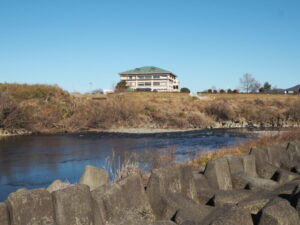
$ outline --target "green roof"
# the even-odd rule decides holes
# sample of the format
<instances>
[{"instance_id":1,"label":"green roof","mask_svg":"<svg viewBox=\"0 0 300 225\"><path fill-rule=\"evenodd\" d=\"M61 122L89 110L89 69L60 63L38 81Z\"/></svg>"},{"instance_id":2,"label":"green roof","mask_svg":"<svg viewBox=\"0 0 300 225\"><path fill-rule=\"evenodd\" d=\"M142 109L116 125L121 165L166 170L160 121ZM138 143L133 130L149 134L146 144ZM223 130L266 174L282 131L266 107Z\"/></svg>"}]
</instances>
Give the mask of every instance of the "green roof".
<instances>
[{"instance_id":1,"label":"green roof","mask_svg":"<svg viewBox=\"0 0 300 225\"><path fill-rule=\"evenodd\" d=\"M171 72L157 67L151 66L146 66L144 67L136 68L132 70L127 71L119 73L120 75L125 74L145 74L162 73L169 73L174 74Z\"/></svg>"}]
</instances>

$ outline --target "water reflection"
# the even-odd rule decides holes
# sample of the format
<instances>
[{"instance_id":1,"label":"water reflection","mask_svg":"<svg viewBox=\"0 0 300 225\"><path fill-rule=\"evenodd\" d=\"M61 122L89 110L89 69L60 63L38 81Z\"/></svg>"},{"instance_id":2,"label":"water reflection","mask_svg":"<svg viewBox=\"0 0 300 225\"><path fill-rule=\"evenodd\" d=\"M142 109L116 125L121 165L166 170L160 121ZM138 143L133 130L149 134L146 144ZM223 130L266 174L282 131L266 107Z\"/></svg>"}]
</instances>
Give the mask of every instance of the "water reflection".
<instances>
[{"instance_id":1,"label":"water reflection","mask_svg":"<svg viewBox=\"0 0 300 225\"><path fill-rule=\"evenodd\" d=\"M182 161L193 157L200 152L213 150L221 147L232 146L251 138L244 133L234 132L214 131L216 132L195 132L176 134L167 134L147 135L143 136L137 135L111 135L105 134L73 135L49 135L27 136L11 137L0 140L0 201L5 200L8 194L22 187L31 188L45 187L51 183L55 179L76 183L86 165L93 165L101 168L110 169L112 175L125 159L126 161L133 155L143 169L148 170L157 164L156 160L158 155L168 154L172 151L177 161Z\"/></svg>"}]
</instances>

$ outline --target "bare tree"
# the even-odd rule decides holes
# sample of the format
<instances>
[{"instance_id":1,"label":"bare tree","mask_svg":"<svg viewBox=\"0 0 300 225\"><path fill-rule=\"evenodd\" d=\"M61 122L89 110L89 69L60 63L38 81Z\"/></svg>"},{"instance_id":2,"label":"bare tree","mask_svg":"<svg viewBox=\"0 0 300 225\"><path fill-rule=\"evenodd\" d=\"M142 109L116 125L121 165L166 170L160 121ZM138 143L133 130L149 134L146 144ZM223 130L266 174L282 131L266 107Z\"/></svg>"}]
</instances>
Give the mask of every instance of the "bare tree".
<instances>
[{"instance_id":1,"label":"bare tree","mask_svg":"<svg viewBox=\"0 0 300 225\"><path fill-rule=\"evenodd\" d=\"M260 84L251 74L247 73L246 74L245 73L241 79L240 77L240 81L241 89L243 90L247 93L252 92L257 92L261 85Z\"/></svg>"}]
</instances>

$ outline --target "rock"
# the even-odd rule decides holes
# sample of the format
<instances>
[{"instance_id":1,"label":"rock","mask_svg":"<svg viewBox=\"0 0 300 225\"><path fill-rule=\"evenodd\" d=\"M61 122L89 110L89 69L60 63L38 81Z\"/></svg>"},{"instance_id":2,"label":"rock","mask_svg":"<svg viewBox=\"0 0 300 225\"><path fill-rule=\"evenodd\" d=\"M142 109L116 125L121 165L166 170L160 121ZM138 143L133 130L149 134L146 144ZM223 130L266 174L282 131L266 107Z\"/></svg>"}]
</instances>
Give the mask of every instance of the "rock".
<instances>
[{"instance_id":1,"label":"rock","mask_svg":"<svg viewBox=\"0 0 300 225\"><path fill-rule=\"evenodd\" d=\"M296 194L299 189L300 191L300 180L294 180L296 181L292 181L280 186L281 187L276 188L273 192L274 193L277 195L292 195Z\"/></svg>"},{"instance_id":2,"label":"rock","mask_svg":"<svg viewBox=\"0 0 300 225\"><path fill-rule=\"evenodd\" d=\"M258 166L257 167L257 172L259 177L266 179L272 179L278 169L278 168L268 163L264 163L266 164L262 164Z\"/></svg>"},{"instance_id":3,"label":"rock","mask_svg":"<svg viewBox=\"0 0 300 225\"><path fill-rule=\"evenodd\" d=\"M292 204L296 209L297 210L299 217L300 215L300 186L298 186L296 191L298 192L293 196L292 203Z\"/></svg>"},{"instance_id":4,"label":"rock","mask_svg":"<svg viewBox=\"0 0 300 225\"><path fill-rule=\"evenodd\" d=\"M152 225L176 225L174 222L170 221L159 221L152 223Z\"/></svg>"},{"instance_id":5,"label":"rock","mask_svg":"<svg viewBox=\"0 0 300 225\"><path fill-rule=\"evenodd\" d=\"M170 221L161 221L151 222L143 220L139 219L141 218L131 217L133 218L114 219L111 221L106 223L105 225L177 225L174 222Z\"/></svg>"},{"instance_id":6,"label":"rock","mask_svg":"<svg viewBox=\"0 0 300 225\"><path fill-rule=\"evenodd\" d=\"M197 194L198 198L198 202L201 204L214 206L213 199L214 195L220 191L221 190L217 190L210 188L209 189L205 189L199 190L199 192Z\"/></svg>"},{"instance_id":7,"label":"rock","mask_svg":"<svg viewBox=\"0 0 300 225\"><path fill-rule=\"evenodd\" d=\"M270 162L268 153L268 149L251 149L250 154L255 156L256 166L257 173L259 177L266 179L272 179L270 178L274 175L278 168L269 163Z\"/></svg>"},{"instance_id":8,"label":"rock","mask_svg":"<svg viewBox=\"0 0 300 225\"><path fill-rule=\"evenodd\" d=\"M79 184L80 185L75 185L59 190L55 191L52 193L54 205L55 215L57 225L93 225L93 219L92 200L89 187L87 185Z\"/></svg>"},{"instance_id":9,"label":"rock","mask_svg":"<svg viewBox=\"0 0 300 225\"><path fill-rule=\"evenodd\" d=\"M9 216L7 207L6 203L0 203L0 224L3 225L7 225L11 224L9 222Z\"/></svg>"},{"instance_id":10,"label":"rock","mask_svg":"<svg viewBox=\"0 0 300 225\"><path fill-rule=\"evenodd\" d=\"M251 213L252 214L256 214L272 199L276 197L277 196L273 193L268 191L260 191L262 192L258 192L251 195L247 198L241 201L237 204L238 208L243 209Z\"/></svg>"},{"instance_id":11,"label":"rock","mask_svg":"<svg viewBox=\"0 0 300 225\"><path fill-rule=\"evenodd\" d=\"M154 217L152 210L147 198L140 176L136 174L123 179L115 183L108 183L99 187L91 192L92 194L94 209L94 215L95 225L100 225L105 224L112 221L119 221L125 219L129 217L136 217L140 220L144 220L153 221ZM129 216L128 212L132 212Z\"/></svg>"},{"instance_id":12,"label":"rock","mask_svg":"<svg viewBox=\"0 0 300 225\"><path fill-rule=\"evenodd\" d=\"M255 156L255 160L257 164L265 164L263 163L269 162L268 150L267 149L257 148L251 148L250 153L248 154L253 155Z\"/></svg>"},{"instance_id":13,"label":"rock","mask_svg":"<svg viewBox=\"0 0 300 225\"><path fill-rule=\"evenodd\" d=\"M27 190L29 189L25 188L19 188L19 190L18 188L16 192L28 191Z\"/></svg>"},{"instance_id":14,"label":"rock","mask_svg":"<svg viewBox=\"0 0 300 225\"><path fill-rule=\"evenodd\" d=\"M257 174L256 165L255 156L253 155L244 155L246 156L242 156L244 169L244 173L248 175L253 177L257 177L258 176Z\"/></svg>"},{"instance_id":15,"label":"rock","mask_svg":"<svg viewBox=\"0 0 300 225\"><path fill-rule=\"evenodd\" d=\"M54 217L54 213L51 194L47 190L43 189L35 189L33 190L24 190L16 192L10 194L7 199L7 203L8 209L10 213L10 221L12 225L36 225L34 224L43 225L55 225Z\"/></svg>"},{"instance_id":16,"label":"rock","mask_svg":"<svg viewBox=\"0 0 300 225\"><path fill-rule=\"evenodd\" d=\"M288 144L287 149L287 154L289 158L290 163L290 167L292 167L296 165L299 165L300 159L300 143L292 142Z\"/></svg>"},{"instance_id":17,"label":"rock","mask_svg":"<svg viewBox=\"0 0 300 225\"><path fill-rule=\"evenodd\" d=\"M86 166L82 175L78 183L80 184L84 184L89 186L91 191L100 186L107 183L108 181L108 172L102 169L91 166L87 165L89 166Z\"/></svg>"},{"instance_id":18,"label":"rock","mask_svg":"<svg viewBox=\"0 0 300 225\"><path fill-rule=\"evenodd\" d=\"M209 185L213 188L223 190L231 190L232 188L232 184L230 170L228 163L226 159L227 158L219 158L208 162L205 169L204 175L207 177Z\"/></svg>"},{"instance_id":19,"label":"rock","mask_svg":"<svg viewBox=\"0 0 300 225\"><path fill-rule=\"evenodd\" d=\"M261 178L251 177L244 173L237 173L232 176L232 180L233 186L235 189L248 189L252 190L259 189L272 190L278 187L279 185L278 183L272 180L266 179Z\"/></svg>"},{"instance_id":20,"label":"rock","mask_svg":"<svg viewBox=\"0 0 300 225\"><path fill-rule=\"evenodd\" d=\"M150 204L152 208L157 219L170 219L163 216L164 208L163 196L170 194L176 193L180 193L186 197L191 199L197 202L198 198L195 183L192 172L191 167L186 165L180 164L176 164L164 168L156 169L152 171L146 191Z\"/></svg>"},{"instance_id":21,"label":"rock","mask_svg":"<svg viewBox=\"0 0 300 225\"><path fill-rule=\"evenodd\" d=\"M220 207L226 204L236 204L241 201L249 197L253 192L249 190L227 190L225 191L220 191L216 193L213 199L214 203L214 206Z\"/></svg>"},{"instance_id":22,"label":"rock","mask_svg":"<svg viewBox=\"0 0 300 225\"><path fill-rule=\"evenodd\" d=\"M300 174L300 163L295 163L291 168L291 172L297 173Z\"/></svg>"},{"instance_id":23,"label":"rock","mask_svg":"<svg viewBox=\"0 0 300 225\"><path fill-rule=\"evenodd\" d=\"M54 181L48 186L47 190L51 193L55 191L63 189L72 185L70 183L62 182L62 181L58 179Z\"/></svg>"},{"instance_id":24,"label":"rock","mask_svg":"<svg viewBox=\"0 0 300 225\"><path fill-rule=\"evenodd\" d=\"M127 212L125 217L121 218L113 218L110 220L105 222L105 225L142 225L154 225L155 223L153 222L141 219L141 217L134 213L131 213L130 211L128 212Z\"/></svg>"},{"instance_id":25,"label":"rock","mask_svg":"<svg viewBox=\"0 0 300 225\"><path fill-rule=\"evenodd\" d=\"M169 211L169 215L167 212L165 215L168 214L168 217L176 222L176 224L181 224L187 221L197 223L201 221L210 213L214 210L214 208L209 206L201 205L198 204L182 195L183 194L172 194L170 195L164 197L164 198L166 202L166 206L165 208L168 213Z\"/></svg>"},{"instance_id":26,"label":"rock","mask_svg":"<svg viewBox=\"0 0 300 225\"><path fill-rule=\"evenodd\" d=\"M193 179L194 177L197 192L204 189L209 189L211 188L208 183L207 178L201 173L199 173L195 171L193 171Z\"/></svg>"},{"instance_id":27,"label":"rock","mask_svg":"<svg viewBox=\"0 0 300 225\"><path fill-rule=\"evenodd\" d=\"M226 155L222 158L225 158L227 160L229 167L231 175L232 174L238 173L240 172L244 172L244 170L243 159L241 157L234 155Z\"/></svg>"},{"instance_id":28,"label":"rock","mask_svg":"<svg viewBox=\"0 0 300 225\"><path fill-rule=\"evenodd\" d=\"M147 186L148 180L149 182L150 173L146 173L140 169L137 165L129 165L124 169L123 169L120 171L119 172L115 178L116 178L116 182L117 181L121 180L132 175L137 175L141 176L142 181L143 185L143 186Z\"/></svg>"},{"instance_id":29,"label":"rock","mask_svg":"<svg viewBox=\"0 0 300 225\"><path fill-rule=\"evenodd\" d=\"M251 214L244 210L230 210L230 211L217 218L210 223L210 225L253 225L253 221L251 215Z\"/></svg>"},{"instance_id":30,"label":"rock","mask_svg":"<svg viewBox=\"0 0 300 225\"><path fill-rule=\"evenodd\" d=\"M233 205L227 204L222 207L218 207L213 211L206 217L203 219L201 223L196 225L253 225L252 220L251 214L248 211L241 209L238 208Z\"/></svg>"},{"instance_id":31,"label":"rock","mask_svg":"<svg viewBox=\"0 0 300 225\"><path fill-rule=\"evenodd\" d=\"M276 198L272 200L262 209L260 219L258 225L299 225L300 221L299 216L296 210L292 207L288 201L280 198Z\"/></svg>"},{"instance_id":32,"label":"rock","mask_svg":"<svg viewBox=\"0 0 300 225\"><path fill-rule=\"evenodd\" d=\"M290 162L289 157L287 153L287 146L285 145L280 145L276 146L273 146L268 148L267 150L269 161L269 163L276 167L281 168L290 169Z\"/></svg>"},{"instance_id":33,"label":"rock","mask_svg":"<svg viewBox=\"0 0 300 225\"><path fill-rule=\"evenodd\" d=\"M284 184L291 181L298 179L300 179L300 175L283 169L278 169L273 176L272 179L273 180L277 182L282 185L283 184Z\"/></svg>"}]
</instances>

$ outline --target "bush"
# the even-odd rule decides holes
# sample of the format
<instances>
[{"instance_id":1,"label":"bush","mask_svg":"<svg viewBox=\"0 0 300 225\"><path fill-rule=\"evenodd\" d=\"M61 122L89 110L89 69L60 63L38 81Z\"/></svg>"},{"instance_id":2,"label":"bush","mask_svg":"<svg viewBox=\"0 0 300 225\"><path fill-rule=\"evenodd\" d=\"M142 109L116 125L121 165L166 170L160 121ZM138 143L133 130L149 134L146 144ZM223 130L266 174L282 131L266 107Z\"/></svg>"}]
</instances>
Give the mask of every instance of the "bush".
<instances>
[{"instance_id":1,"label":"bush","mask_svg":"<svg viewBox=\"0 0 300 225\"><path fill-rule=\"evenodd\" d=\"M5 125L5 121L8 116L16 110L17 106L16 102L9 96L7 91L5 92L0 92L0 127L4 127Z\"/></svg>"},{"instance_id":2,"label":"bush","mask_svg":"<svg viewBox=\"0 0 300 225\"><path fill-rule=\"evenodd\" d=\"M184 87L180 89L180 92L185 93L190 93L190 90L188 88Z\"/></svg>"},{"instance_id":3,"label":"bush","mask_svg":"<svg viewBox=\"0 0 300 225\"><path fill-rule=\"evenodd\" d=\"M214 102L210 102L205 108L205 113L210 116L214 117L217 121L228 120L232 120L234 119L236 115L234 110L233 110L232 106L229 105L228 102L227 102L223 100L218 100Z\"/></svg>"},{"instance_id":4,"label":"bush","mask_svg":"<svg viewBox=\"0 0 300 225\"><path fill-rule=\"evenodd\" d=\"M102 89L96 89L92 91L91 94L104 94L104 93Z\"/></svg>"},{"instance_id":5,"label":"bush","mask_svg":"<svg viewBox=\"0 0 300 225\"><path fill-rule=\"evenodd\" d=\"M195 113L189 113L187 119L191 127L196 128L204 128L212 124L212 123L211 119L206 116L202 113L198 112L193 112Z\"/></svg>"},{"instance_id":6,"label":"bush","mask_svg":"<svg viewBox=\"0 0 300 225\"><path fill-rule=\"evenodd\" d=\"M225 93L225 91L226 90L222 89L218 92L223 93Z\"/></svg>"},{"instance_id":7,"label":"bush","mask_svg":"<svg viewBox=\"0 0 300 225\"><path fill-rule=\"evenodd\" d=\"M212 93L212 89L208 89L207 91L208 93Z\"/></svg>"},{"instance_id":8,"label":"bush","mask_svg":"<svg viewBox=\"0 0 300 225\"><path fill-rule=\"evenodd\" d=\"M227 93L232 93L232 91L233 90L229 89L228 88Z\"/></svg>"},{"instance_id":9,"label":"bush","mask_svg":"<svg viewBox=\"0 0 300 225\"><path fill-rule=\"evenodd\" d=\"M125 80L121 80L123 81L118 82L115 88L117 92L122 92L127 91L128 87L128 86Z\"/></svg>"},{"instance_id":10,"label":"bush","mask_svg":"<svg viewBox=\"0 0 300 225\"><path fill-rule=\"evenodd\" d=\"M57 86L46 85L42 85L38 84L37 85L19 84L9 84L3 83L5 84L0 84L0 92L6 92L12 97L17 100L21 100L36 99L49 101L52 98L67 98L69 97L69 93L63 90Z\"/></svg>"}]
</instances>

